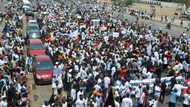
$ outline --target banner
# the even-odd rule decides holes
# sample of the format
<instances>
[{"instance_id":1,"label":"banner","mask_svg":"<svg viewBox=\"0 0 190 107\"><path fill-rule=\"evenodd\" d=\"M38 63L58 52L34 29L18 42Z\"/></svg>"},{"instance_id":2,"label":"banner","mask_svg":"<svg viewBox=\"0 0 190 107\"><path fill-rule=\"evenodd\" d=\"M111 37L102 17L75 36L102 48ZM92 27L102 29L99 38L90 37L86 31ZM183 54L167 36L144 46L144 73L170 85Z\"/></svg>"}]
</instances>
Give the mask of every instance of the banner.
<instances>
[{"instance_id":1,"label":"banner","mask_svg":"<svg viewBox=\"0 0 190 107\"><path fill-rule=\"evenodd\" d=\"M156 80L156 78L153 78L151 79L136 80L131 80L130 83L133 84L150 84L155 82ZM174 77L172 76L168 77L163 77L161 78L161 82L166 81L167 83L171 81L170 80ZM177 82L179 80L183 80L185 79L181 76L180 76L176 77Z\"/></svg>"}]
</instances>

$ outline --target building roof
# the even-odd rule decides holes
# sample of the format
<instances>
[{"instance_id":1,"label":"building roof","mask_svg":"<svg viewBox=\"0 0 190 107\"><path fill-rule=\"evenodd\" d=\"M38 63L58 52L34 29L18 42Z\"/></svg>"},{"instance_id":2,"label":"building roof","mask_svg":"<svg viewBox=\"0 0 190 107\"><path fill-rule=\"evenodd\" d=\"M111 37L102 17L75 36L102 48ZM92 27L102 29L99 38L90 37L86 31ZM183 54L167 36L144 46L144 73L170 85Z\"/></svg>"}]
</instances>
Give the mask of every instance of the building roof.
<instances>
[{"instance_id":1,"label":"building roof","mask_svg":"<svg viewBox=\"0 0 190 107\"><path fill-rule=\"evenodd\" d=\"M46 61L51 61L50 57L47 55L37 55L39 56L35 56L35 57L37 61L37 62Z\"/></svg>"},{"instance_id":2,"label":"building roof","mask_svg":"<svg viewBox=\"0 0 190 107\"><path fill-rule=\"evenodd\" d=\"M30 43L33 44L41 44L43 42L39 39L29 39Z\"/></svg>"}]
</instances>

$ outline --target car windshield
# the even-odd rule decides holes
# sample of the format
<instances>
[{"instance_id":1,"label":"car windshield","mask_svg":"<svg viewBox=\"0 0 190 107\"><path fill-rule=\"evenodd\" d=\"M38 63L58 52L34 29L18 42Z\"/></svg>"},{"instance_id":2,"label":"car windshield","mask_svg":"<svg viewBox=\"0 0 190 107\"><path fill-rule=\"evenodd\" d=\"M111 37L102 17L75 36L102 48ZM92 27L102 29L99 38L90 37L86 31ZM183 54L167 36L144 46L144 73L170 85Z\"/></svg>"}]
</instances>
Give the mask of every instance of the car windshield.
<instances>
[{"instance_id":1,"label":"car windshield","mask_svg":"<svg viewBox=\"0 0 190 107\"><path fill-rule=\"evenodd\" d=\"M35 31L39 30L39 28L36 24L35 26L28 26L27 30L31 31Z\"/></svg>"},{"instance_id":2,"label":"car windshield","mask_svg":"<svg viewBox=\"0 0 190 107\"><path fill-rule=\"evenodd\" d=\"M32 50L36 50L43 49L42 45L40 44L32 44L31 47Z\"/></svg>"},{"instance_id":3,"label":"car windshield","mask_svg":"<svg viewBox=\"0 0 190 107\"><path fill-rule=\"evenodd\" d=\"M37 65L36 69L39 70L48 70L53 68L53 65L51 61L45 61L43 62L38 62Z\"/></svg>"}]
</instances>

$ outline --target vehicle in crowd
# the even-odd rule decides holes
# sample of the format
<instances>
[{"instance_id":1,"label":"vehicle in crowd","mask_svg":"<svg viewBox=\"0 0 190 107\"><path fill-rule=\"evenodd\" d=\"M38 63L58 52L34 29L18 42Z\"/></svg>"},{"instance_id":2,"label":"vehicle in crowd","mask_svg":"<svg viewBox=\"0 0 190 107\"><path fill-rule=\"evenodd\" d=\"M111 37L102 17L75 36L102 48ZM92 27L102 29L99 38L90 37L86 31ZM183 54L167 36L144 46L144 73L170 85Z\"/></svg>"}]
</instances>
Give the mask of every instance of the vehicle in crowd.
<instances>
[{"instance_id":1,"label":"vehicle in crowd","mask_svg":"<svg viewBox=\"0 0 190 107\"><path fill-rule=\"evenodd\" d=\"M26 28L26 38L29 39L36 39L41 37L40 29L38 24L36 23L38 22L34 23L36 22L31 22L29 19L29 21Z\"/></svg>"},{"instance_id":2,"label":"vehicle in crowd","mask_svg":"<svg viewBox=\"0 0 190 107\"><path fill-rule=\"evenodd\" d=\"M30 39L28 40L27 49L27 55L32 56L43 55L47 54L45 52L45 49L43 45L41 40L39 39Z\"/></svg>"},{"instance_id":3,"label":"vehicle in crowd","mask_svg":"<svg viewBox=\"0 0 190 107\"><path fill-rule=\"evenodd\" d=\"M52 61L49 56L45 55L41 55L34 57L32 66L32 70L36 85L37 84L45 84L50 83L52 82L53 74L53 65Z\"/></svg>"},{"instance_id":4,"label":"vehicle in crowd","mask_svg":"<svg viewBox=\"0 0 190 107\"><path fill-rule=\"evenodd\" d=\"M22 8L24 13L29 16L33 15L33 8L32 3L28 0L23 0L23 3Z\"/></svg>"}]
</instances>

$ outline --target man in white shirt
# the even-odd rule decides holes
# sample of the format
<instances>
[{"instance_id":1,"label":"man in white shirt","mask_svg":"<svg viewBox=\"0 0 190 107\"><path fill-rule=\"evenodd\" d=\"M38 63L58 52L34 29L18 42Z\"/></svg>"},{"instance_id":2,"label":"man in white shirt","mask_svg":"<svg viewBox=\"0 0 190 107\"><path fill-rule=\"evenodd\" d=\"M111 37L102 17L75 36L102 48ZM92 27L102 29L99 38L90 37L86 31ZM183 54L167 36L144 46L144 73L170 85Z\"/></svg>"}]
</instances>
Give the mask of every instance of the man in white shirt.
<instances>
[{"instance_id":1,"label":"man in white shirt","mask_svg":"<svg viewBox=\"0 0 190 107\"><path fill-rule=\"evenodd\" d=\"M184 96L183 107L190 107L190 92L189 90L187 94L184 94Z\"/></svg>"},{"instance_id":2,"label":"man in white shirt","mask_svg":"<svg viewBox=\"0 0 190 107\"><path fill-rule=\"evenodd\" d=\"M111 79L107 76L105 77L104 78L104 84L105 88L108 88L111 82Z\"/></svg>"},{"instance_id":3,"label":"man in white shirt","mask_svg":"<svg viewBox=\"0 0 190 107\"><path fill-rule=\"evenodd\" d=\"M181 91L183 87L183 85L181 85L178 81L178 83L174 85L173 89L177 89L177 96L180 97L181 95Z\"/></svg>"},{"instance_id":4,"label":"man in white shirt","mask_svg":"<svg viewBox=\"0 0 190 107\"><path fill-rule=\"evenodd\" d=\"M8 107L8 104L6 100L6 96L5 98L4 96L0 102L0 107Z\"/></svg>"},{"instance_id":5,"label":"man in white shirt","mask_svg":"<svg viewBox=\"0 0 190 107\"><path fill-rule=\"evenodd\" d=\"M73 101L75 101L77 96L77 93L75 88L73 87L72 86L71 92L71 96Z\"/></svg>"},{"instance_id":6,"label":"man in white shirt","mask_svg":"<svg viewBox=\"0 0 190 107\"><path fill-rule=\"evenodd\" d=\"M75 102L76 107L86 107L85 101L86 102L84 98L83 99L83 95L80 95L80 98L76 100L78 101Z\"/></svg>"},{"instance_id":7,"label":"man in white shirt","mask_svg":"<svg viewBox=\"0 0 190 107\"><path fill-rule=\"evenodd\" d=\"M132 107L133 105L132 99L131 99L129 94L127 94L125 98L123 98L121 105L121 107Z\"/></svg>"},{"instance_id":8,"label":"man in white shirt","mask_svg":"<svg viewBox=\"0 0 190 107\"><path fill-rule=\"evenodd\" d=\"M84 95L84 93L82 89L80 89L77 93L77 100L81 98L79 97L82 95Z\"/></svg>"}]
</instances>

